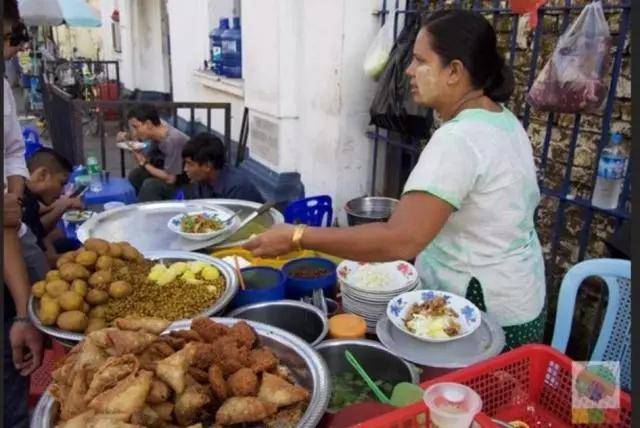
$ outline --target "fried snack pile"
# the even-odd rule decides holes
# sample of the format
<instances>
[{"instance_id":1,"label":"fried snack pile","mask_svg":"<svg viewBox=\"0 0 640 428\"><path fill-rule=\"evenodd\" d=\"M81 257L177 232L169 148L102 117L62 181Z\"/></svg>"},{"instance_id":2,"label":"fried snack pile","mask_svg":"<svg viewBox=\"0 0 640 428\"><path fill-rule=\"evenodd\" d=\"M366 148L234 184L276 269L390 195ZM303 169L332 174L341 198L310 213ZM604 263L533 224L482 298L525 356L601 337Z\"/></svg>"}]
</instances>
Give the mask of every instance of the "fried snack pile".
<instances>
[{"instance_id":1,"label":"fried snack pile","mask_svg":"<svg viewBox=\"0 0 640 428\"><path fill-rule=\"evenodd\" d=\"M57 262L57 269L48 272L45 280L34 283L32 293L37 299L37 316L42 324L73 332L88 333L107 327L116 318L125 316L158 317L173 320L187 318L200 313L219 298L225 291L225 279L214 267L198 261L191 267L198 272L188 271L192 275L185 278L187 263L173 263L184 274L178 279L177 273L160 285L149 278L154 263L145 259L139 251L126 242L114 243L90 237L82 248L62 255ZM171 274L175 270L164 268Z\"/></svg>"},{"instance_id":2,"label":"fried snack pile","mask_svg":"<svg viewBox=\"0 0 640 428\"><path fill-rule=\"evenodd\" d=\"M115 326L90 333L85 340L73 348L52 374L53 382L48 390L60 406L57 428L126 428L141 427L162 428L185 427L219 427L249 423L259 423L268 427L295 427L305 411L309 398L309 391L295 384L288 370L268 348L261 346L254 330L243 320L230 327L205 318L195 318L190 329L158 335L169 325L168 321L152 318L119 318L114 321Z\"/></svg>"}]
</instances>

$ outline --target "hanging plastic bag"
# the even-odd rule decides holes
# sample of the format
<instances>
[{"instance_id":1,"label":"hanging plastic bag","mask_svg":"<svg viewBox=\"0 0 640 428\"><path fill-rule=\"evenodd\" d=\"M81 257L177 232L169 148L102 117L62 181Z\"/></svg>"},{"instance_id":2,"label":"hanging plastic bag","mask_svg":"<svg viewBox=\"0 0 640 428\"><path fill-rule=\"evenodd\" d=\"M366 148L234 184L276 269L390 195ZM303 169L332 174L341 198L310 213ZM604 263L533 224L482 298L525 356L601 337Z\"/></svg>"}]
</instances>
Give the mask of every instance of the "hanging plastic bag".
<instances>
[{"instance_id":1,"label":"hanging plastic bag","mask_svg":"<svg viewBox=\"0 0 640 428\"><path fill-rule=\"evenodd\" d=\"M610 63L610 50L612 42L608 26L600 0L586 6L580 15L560 38L551 58L535 81L527 96L527 102L538 110L564 113L588 113L600 110L607 95L608 89L607 75Z\"/></svg>"},{"instance_id":2,"label":"hanging plastic bag","mask_svg":"<svg viewBox=\"0 0 640 428\"><path fill-rule=\"evenodd\" d=\"M384 70L388 62L390 54L394 44L394 19L395 11L388 15L384 24L378 32L367 52L364 60L363 67L366 74L376 80Z\"/></svg>"},{"instance_id":3,"label":"hanging plastic bag","mask_svg":"<svg viewBox=\"0 0 640 428\"><path fill-rule=\"evenodd\" d=\"M389 63L380 77L375 95L370 108L371 124L408 136L423 138L427 137L433 122L433 117L431 109L418 105L413 99L410 86L410 78L404 73L412 60L413 46L421 26L418 17L411 18L407 17L407 21L403 30L398 37L390 55Z\"/></svg>"}]
</instances>

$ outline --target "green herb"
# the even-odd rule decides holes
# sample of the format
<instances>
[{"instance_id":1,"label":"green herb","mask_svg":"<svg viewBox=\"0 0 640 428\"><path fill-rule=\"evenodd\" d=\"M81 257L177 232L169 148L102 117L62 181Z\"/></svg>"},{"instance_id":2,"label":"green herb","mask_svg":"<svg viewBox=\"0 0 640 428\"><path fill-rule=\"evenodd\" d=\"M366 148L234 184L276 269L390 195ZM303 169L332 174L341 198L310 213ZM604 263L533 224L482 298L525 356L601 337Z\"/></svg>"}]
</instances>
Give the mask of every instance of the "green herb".
<instances>
[{"instance_id":1,"label":"green herb","mask_svg":"<svg viewBox=\"0 0 640 428\"><path fill-rule=\"evenodd\" d=\"M368 401L372 401L377 402L377 399L371 390L357 373L348 371L332 376L332 382L333 388L332 395L329 407L331 411L336 411L353 404ZM394 385L389 382L380 380L374 381L386 395L390 396L393 389Z\"/></svg>"}]
</instances>

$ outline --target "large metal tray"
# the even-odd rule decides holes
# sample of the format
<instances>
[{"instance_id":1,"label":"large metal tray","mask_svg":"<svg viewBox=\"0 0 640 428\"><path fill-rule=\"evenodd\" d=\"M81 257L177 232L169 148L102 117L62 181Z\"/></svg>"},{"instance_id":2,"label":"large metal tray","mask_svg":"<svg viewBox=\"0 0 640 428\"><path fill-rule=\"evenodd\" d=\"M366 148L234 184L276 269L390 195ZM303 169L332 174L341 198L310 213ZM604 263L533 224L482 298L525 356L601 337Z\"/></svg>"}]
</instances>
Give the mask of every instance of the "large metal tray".
<instances>
[{"instance_id":1,"label":"large metal tray","mask_svg":"<svg viewBox=\"0 0 640 428\"><path fill-rule=\"evenodd\" d=\"M483 312L481 326L472 334L464 338L444 343L430 343L419 340L400 330L385 315L377 322L376 331L377 337L384 346L403 358L417 364L429 367L444 369L455 369L462 368L498 355L505 346L505 338L503 329L491 318Z\"/></svg>"},{"instance_id":2,"label":"large metal tray","mask_svg":"<svg viewBox=\"0 0 640 428\"><path fill-rule=\"evenodd\" d=\"M255 329L260 339L261 344L268 347L274 352L281 362L289 368L298 383L312 391L309 404L297 426L301 428L314 427L319 423L328 406L331 394L331 384L329 371L325 362L315 350L303 340L292 334L278 328L254 321L246 321ZM30 426L32 428L53 428L55 424L55 418L58 412L58 405L49 393L45 392L40 399L34 411ZM173 323L167 331L186 329L190 327L190 320ZM232 318L211 318L216 321L228 325L232 325L241 320ZM257 424L246 424L247 427L261 426Z\"/></svg>"},{"instance_id":3,"label":"large metal tray","mask_svg":"<svg viewBox=\"0 0 640 428\"><path fill-rule=\"evenodd\" d=\"M224 277L226 288L222 295L214 303L199 314L197 315L211 316L222 312L235 296L239 288L235 270L227 263L217 258L197 253L172 251L149 251L143 253L145 258L165 263L171 263L177 261L201 261L216 267ZM55 327L43 325L36 314L36 302L32 295L29 300L28 307L29 317L36 328L67 346L72 345L83 340L85 335L81 333L76 333L60 329ZM171 324L171 326L180 325L182 319Z\"/></svg>"},{"instance_id":4,"label":"large metal tray","mask_svg":"<svg viewBox=\"0 0 640 428\"><path fill-rule=\"evenodd\" d=\"M101 238L113 242L126 241L142 252L160 250L194 251L209 248L223 248L241 245L253 234L257 234L275 224L284 223L284 216L274 208L257 218L245 228L235 233L240 223L261 205L248 201L225 199L201 199L199 200L154 202L134 204L96 214L77 229L77 236L81 243L92 237ZM230 232L206 241L195 241L184 238L171 231L167 226L169 219L177 214L205 209L208 207L227 209L231 215L235 211L238 215Z\"/></svg>"}]
</instances>

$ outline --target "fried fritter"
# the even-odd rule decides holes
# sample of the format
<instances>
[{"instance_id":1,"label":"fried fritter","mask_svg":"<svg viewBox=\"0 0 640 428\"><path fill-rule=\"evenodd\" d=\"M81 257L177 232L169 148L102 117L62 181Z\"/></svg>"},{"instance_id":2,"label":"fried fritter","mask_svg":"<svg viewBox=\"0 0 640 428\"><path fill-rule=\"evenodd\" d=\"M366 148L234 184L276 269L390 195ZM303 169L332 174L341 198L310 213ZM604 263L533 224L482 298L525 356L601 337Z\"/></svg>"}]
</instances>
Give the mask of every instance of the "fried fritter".
<instances>
[{"instance_id":1,"label":"fried fritter","mask_svg":"<svg viewBox=\"0 0 640 428\"><path fill-rule=\"evenodd\" d=\"M231 337L227 336L218 339L212 344L216 362L222 370L224 375L228 376L244 367L249 367L251 363L249 349L243 346L239 346L237 340Z\"/></svg>"},{"instance_id":2,"label":"fried fritter","mask_svg":"<svg viewBox=\"0 0 640 428\"><path fill-rule=\"evenodd\" d=\"M192 320L191 329L197 332L201 336L204 341L211 343L217 339L227 334L229 330L227 326L216 322L206 317L199 317Z\"/></svg>"},{"instance_id":3,"label":"fried fritter","mask_svg":"<svg viewBox=\"0 0 640 428\"><path fill-rule=\"evenodd\" d=\"M154 376L151 385L149 393L145 401L150 404L158 404L168 400L171 394L171 391L168 385L161 380Z\"/></svg>"},{"instance_id":4,"label":"fried fritter","mask_svg":"<svg viewBox=\"0 0 640 428\"><path fill-rule=\"evenodd\" d=\"M197 421L198 415L204 406L208 404L211 400L209 393L208 388L198 384L188 386L183 393L177 397L175 404L174 412L178 423L183 426L191 424Z\"/></svg>"},{"instance_id":5,"label":"fried fritter","mask_svg":"<svg viewBox=\"0 0 640 428\"><path fill-rule=\"evenodd\" d=\"M192 366L205 371L214 363L215 359L214 347L208 343L196 343L196 350L192 364Z\"/></svg>"},{"instance_id":6,"label":"fried fritter","mask_svg":"<svg viewBox=\"0 0 640 428\"><path fill-rule=\"evenodd\" d=\"M257 341L257 336L252 327L245 321L240 321L233 325L230 329L228 335L235 338L243 345L251 349Z\"/></svg>"},{"instance_id":7,"label":"fried fritter","mask_svg":"<svg viewBox=\"0 0 640 428\"><path fill-rule=\"evenodd\" d=\"M192 366L188 368L188 374L198 383L203 384L208 383L208 375L207 371L202 370L198 368Z\"/></svg>"},{"instance_id":8,"label":"fried fritter","mask_svg":"<svg viewBox=\"0 0 640 428\"><path fill-rule=\"evenodd\" d=\"M175 331L172 331L169 335L176 338L183 339L187 342L203 342L203 340L201 336L194 330L179 330Z\"/></svg>"},{"instance_id":9,"label":"fried fritter","mask_svg":"<svg viewBox=\"0 0 640 428\"><path fill-rule=\"evenodd\" d=\"M216 365L214 364L209 367L208 373L208 377L211 388L215 397L221 401L225 400L228 396L228 389L224 377L222 370Z\"/></svg>"},{"instance_id":10,"label":"fried fritter","mask_svg":"<svg viewBox=\"0 0 640 428\"><path fill-rule=\"evenodd\" d=\"M297 403L304 400L308 399L309 395L309 391L297 385L292 384L281 378L266 372L263 373L262 382L257 396L262 400L273 404L278 407L282 407Z\"/></svg>"},{"instance_id":11,"label":"fried fritter","mask_svg":"<svg viewBox=\"0 0 640 428\"><path fill-rule=\"evenodd\" d=\"M263 347L264 348L260 348L252 350L250 354L250 366L254 372L259 373L265 371L270 371L274 370L277 366L279 362L278 358L267 348Z\"/></svg>"},{"instance_id":12,"label":"fried fritter","mask_svg":"<svg viewBox=\"0 0 640 428\"><path fill-rule=\"evenodd\" d=\"M257 394L258 386L258 379L255 373L249 368L242 368L227 378L227 385L232 396L254 396Z\"/></svg>"}]
</instances>

